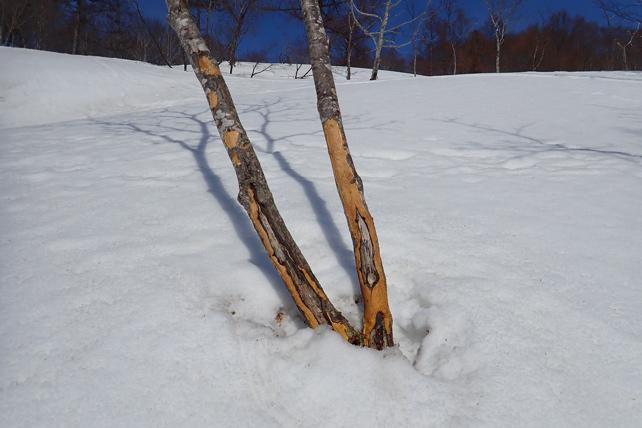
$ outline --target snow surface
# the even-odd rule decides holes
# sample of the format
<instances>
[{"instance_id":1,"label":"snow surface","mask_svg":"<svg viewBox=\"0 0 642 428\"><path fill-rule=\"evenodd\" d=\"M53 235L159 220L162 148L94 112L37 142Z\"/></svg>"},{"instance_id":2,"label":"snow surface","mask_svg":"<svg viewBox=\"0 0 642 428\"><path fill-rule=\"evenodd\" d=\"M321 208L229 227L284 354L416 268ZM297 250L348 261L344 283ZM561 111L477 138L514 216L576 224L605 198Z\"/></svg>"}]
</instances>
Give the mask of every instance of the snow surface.
<instances>
[{"instance_id":1,"label":"snow surface","mask_svg":"<svg viewBox=\"0 0 642 428\"><path fill-rule=\"evenodd\" d=\"M638 73L549 73L420 78L385 72L380 82L366 82L368 70L359 70L353 83L336 76L348 137L380 235L399 347L381 353L344 344L334 332L305 329L236 199L236 181L209 114L202 92L191 73L127 61L0 48L0 427L228 426L239 427L351 426L642 427L642 75ZM317 276L337 306L357 324L360 318L349 236L337 196L317 114L312 81L292 79L294 67L280 66L251 80L247 64L228 80L243 122L253 140L280 209Z\"/></svg>"}]
</instances>

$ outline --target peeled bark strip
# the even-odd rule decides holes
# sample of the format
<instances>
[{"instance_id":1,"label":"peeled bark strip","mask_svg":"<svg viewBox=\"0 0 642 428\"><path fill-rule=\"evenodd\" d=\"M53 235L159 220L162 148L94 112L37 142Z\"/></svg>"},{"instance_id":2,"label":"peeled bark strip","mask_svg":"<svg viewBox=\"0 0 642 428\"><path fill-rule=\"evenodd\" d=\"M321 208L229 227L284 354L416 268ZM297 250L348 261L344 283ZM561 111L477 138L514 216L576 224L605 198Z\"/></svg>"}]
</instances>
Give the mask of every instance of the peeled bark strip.
<instances>
[{"instance_id":1,"label":"peeled bark strip","mask_svg":"<svg viewBox=\"0 0 642 428\"><path fill-rule=\"evenodd\" d=\"M374 221L366 205L361 178L357 173L350 154L344 131L330 63L328 41L324 28L320 10L316 0L300 0L307 33L310 57L317 96L317 105L325 136L336 184L343 206L352 238L357 272L364 303L364 315L363 338L364 345L379 349L393 345L392 318L388 303L387 288Z\"/></svg>"},{"instance_id":2,"label":"peeled bark strip","mask_svg":"<svg viewBox=\"0 0 642 428\"><path fill-rule=\"evenodd\" d=\"M239 191L238 200L247 212L271 260L308 325L313 328L326 323L351 343L361 344L360 332L356 331L328 299L286 226L276 207L258 159L246 133L240 121L232 99L217 62L208 49L194 21L190 15L186 0L166 0L168 11L168 21L178 36L198 79L202 86L219 133L234 167L238 179Z\"/></svg>"}]
</instances>

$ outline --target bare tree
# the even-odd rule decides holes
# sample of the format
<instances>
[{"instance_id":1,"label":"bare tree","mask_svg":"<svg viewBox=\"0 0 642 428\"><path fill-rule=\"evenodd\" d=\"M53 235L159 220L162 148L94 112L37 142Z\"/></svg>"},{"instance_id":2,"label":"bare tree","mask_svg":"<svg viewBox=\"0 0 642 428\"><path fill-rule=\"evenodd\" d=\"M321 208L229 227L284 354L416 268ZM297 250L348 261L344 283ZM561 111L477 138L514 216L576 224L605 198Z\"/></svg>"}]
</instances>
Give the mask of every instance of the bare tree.
<instances>
[{"instance_id":1,"label":"bare tree","mask_svg":"<svg viewBox=\"0 0 642 428\"><path fill-rule=\"evenodd\" d=\"M607 22L608 33L614 44L620 48L622 56L623 66L625 70L629 70L628 51L638 36L642 20L642 0L597 0L596 3L601 10ZM623 32L613 28L612 22L616 19L620 21L626 21L636 23L636 27ZM624 40L618 40L620 36L625 36Z\"/></svg>"},{"instance_id":2,"label":"bare tree","mask_svg":"<svg viewBox=\"0 0 642 428\"><path fill-rule=\"evenodd\" d=\"M68 0L69 5L73 11L73 40L71 54L86 54L86 43L83 43L85 36L85 32L90 24L94 16L98 11L98 9L104 9L104 5L96 0Z\"/></svg>"},{"instance_id":3,"label":"bare tree","mask_svg":"<svg viewBox=\"0 0 642 428\"><path fill-rule=\"evenodd\" d=\"M36 2L30 2L30 19L28 24L30 35L26 36L33 42L31 46L37 49L47 49L51 46L51 42L56 38L54 34L58 29L57 24L64 20L62 9L60 3L55 0L43 0Z\"/></svg>"},{"instance_id":4,"label":"bare tree","mask_svg":"<svg viewBox=\"0 0 642 428\"><path fill-rule=\"evenodd\" d=\"M496 72L500 74L501 68L500 66L502 50L510 21L514 18L518 8L521 4L521 0L485 0L489 15L490 22L493 28L496 42Z\"/></svg>"},{"instance_id":5,"label":"bare tree","mask_svg":"<svg viewBox=\"0 0 642 428\"><path fill-rule=\"evenodd\" d=\"M444 20L446 36L451 51L452 63L452 74L456 76L458 69L458 62L457 51L459 46L466 35L469 31L470 24L463 10L458 5L457 0L442 0L442 7L444 11L445 18Z\"/></svg>"},{"instance_id":6,"label":"bare tree","mask_svg":"<svg viewBox=\"0 0 642 428\"><path fill-rule=\"evenodd\" d=\"M273 67L273 64L265 64L264 67L260 68L261 69L258 68L261 63L262 62L257 61L253 63L252 71L250 77L251 78L252 78L257 75L269 70Z\"/></svg>"},{"instance_id":7,"label":"bare tree","mask_svg":"<svg viewBox=\"0 0 642 428\"><path fill-rule=\"evenodd\" d=\"M82 29L83 29L86 23L86 14L83 0L76 0L76 6L74 14L74 33L72 49L72 54L78 54L78 47Z\"/></svg>"},{"instance_id":8,"label":"bare tree","mask_svg":"<svg viewBox=\"0 0 642 428\"><path fill-rule=\"evenodd\" d=\"M250 78L252 78L257 75L270 70L274 65L270 63L266 63L267 58L265 53L261 51L257 51L250 53L247 57L247 61L253 62L253 65L251 73ZM260 67L261 63L264 66Z\"/></svg>"},{"instance_id":9,"label":"bare tree","mask_svg":"<svg viewBox=\"0 0 642 428\"><path fill-rule=\"evenodd\" d=\"M344 56L346 68L346 80L351 80L352 72L352 60L354 48L364 40L364 35L356 31L357 27L352 9L349 3L343 2L328 10L324 16L326 28L329 34L340 40L344 48Z\"/></svg>"},{"instance_id":10,"label":"bare tree","mask_svg":"<svg viewBox=\"0 0 642 428\"><path fill-rule=\"evenodd\" d=\"M374 58L370 80L376 80L378 76L378 72L381 62L381 55L383 48L400 48L411 43L409 41L402 43L398 43L395 39L403 27L423 17L423 13L413 18L394 25L390 25L391 18L394 14L395 9L400 5L402 0L385 0L383 10L378 12L376 9L372 11L365 11L359 8L354 0L349 0L351 5L356 25L372 40L374 47Z\"/></svg>"},{"instance_id":11,"label":"bare tree","mask_svg":"<svg viewBox=\"0 0 642 428\"><path fill-rule=\"evenodd\" d=\"M351 80L351 73L352 53L354 45L355 32L356 24L352 9L349 10L348 17L348 36L346 42L346 68L347 66L346 80Z\"/></svg>"},{"instance_id":12,"label":"bare tree","mask_svg":"<svg viewBox=\"0 0 642 428\"><path fill-rule=\"evenodd\" d=\"M22 27L28 19L27 8L27 2L17 2L13 0L0 0L0 44L5 45L16 45L21 39L21 29Z\"/></svg>"},{"instance_id":13,"label":"bare tree","mask_svg":"<svg viewBox=\"0 0 642 428\"><path fill-rule=\"evenodd\" d=\"M158 40L156 36L152 31L150 27L144 17L140 9L140 6L138 0L135 0L134 5L135 3L137 13L141 23L145 29L149 37L149 38L156 48L158 53L162 59L165 64L170 68L172 68L172 66L165 56ZM145 55L145 62L147 60Z\"/></svg>"},{"instance_id":14,"label":"bare tree","mask_svg":"<svg viewBox=\"0 0 642 428\"><path fill-rule=\"evenodd\" d=\"M232 27L227 48L227 58L229 65L231 75L237 60L237 52L241 38L247 31L248 16L254 9L258 0L219 0L222 9L228 17Z\"/></svg>"},{"instance_id":15,"label":"bare tree","mask_svg":"<svg viewBox=\"0 0 642 428\"><path fill-rule=\"evenodd\" d=\"M631 29L626 31L629 37L625 42L618 41L616 42L618 46L621 49L624 69L628 71L629 70L628 55L628 50L633 44L633 43L638 36L640 29L640 22L635 29Z\"/></svg>"},{"instance_id":16,"label":"bare tree","mask_svg":"<svg viewBox=\"0 0 642 428\"><path fill-rule=\"evenodd\" d=\"M622 19L636 23L642 22L642 0L596 0L597 4L602 10L607 11Z\"/></svg>"},{"instance_id":17,"label":"bare tree","mask_svg":"<svg viewBox=\"0 0 642 428\"><path fill-rule=\"evenodd\" d=\"M217 61L212 55L190 13L186 0L166 0L169 22L178 36L206 96L213 118L236 173L239 186L238 200L245 209L267 252L271 261L293 298L294 302L309 326L314 328L320 325L328 325L348 341L357 344L361 344L361 336L332 304L324 292L286 226L277 208L258 159L246 132L241 123L228 88L222 75Z\"/></svg>"},{"instance_id":18,"label":"bare tree","mask_svg":"<svg viewBox=\"0 0 642 428\"><path fill-rule=\"evenodd\" d=\"M298 39L288 43L287 44L281 55L282 61L295 66L295 70L294 79L305 79L311 73L312 67L308 64L310 64L308 52L305 48L305 40ZM307 70L304 72L301 70Z\"/></svg>"},{"instance_id":19,"label":"bare tree","mask_svg":"<svg viewBox=\"0 0 642 428\"><path fill-rule=\"evenodd\" d=\"M317 105L333 170L336 185L348 224L354 247L355 262L364 304L363 329L363 345L379 349L393 345L392 318L388 303L386 278L383 268L375 225L365 200L362 181L355 168L348 146L344 130L330 62L329 43L324 29L322 16L317 0L300 0L303 13L317 97Z\"/></svg>"},{"instance_id":20,"label":"bare tree","mask_svg":"<svg viewBox=\"0 0 642 428\"><path fill-rule=\"evenodd\" d=\"M439 38L439 30L440 20L436 8L430 7L427 12L427 16L425 20L425 28L422 29L421 38L425 51L425 53L428 58L428 74L432 76L434 69L434 55L435 45Z\"/></svg>"},{"instance_id":21,"label":"bare tree","mask_svg":"<svg viewBox=\"0 0 642 428\"><path fill-rule=\"evenodd\" d=\"M547 45L548 40L543 36L541 32L538 27L535 42L535 46L534 46L531 58L531 71L538 71L544 59L546 51Z\"/></svg>"},{"instance_id":22,"label":"bare tree","mask_svg":"<svg viewBox=\"0 0 642 428\"><path fill-rule=\"evenodd\" d=\"M417 3L412 1L407 1L406 6L410 17L412 21L415 21L414 29L412 32L410 41L412 53L413 76L417 77L417 58L419 54L420 45L428 41L424 40L425 33L422 31L422 27L425 22L425 19L429 16L432 0L427 0L424 11L420 13L417 8Z\"/></svg>"}]
</instances>

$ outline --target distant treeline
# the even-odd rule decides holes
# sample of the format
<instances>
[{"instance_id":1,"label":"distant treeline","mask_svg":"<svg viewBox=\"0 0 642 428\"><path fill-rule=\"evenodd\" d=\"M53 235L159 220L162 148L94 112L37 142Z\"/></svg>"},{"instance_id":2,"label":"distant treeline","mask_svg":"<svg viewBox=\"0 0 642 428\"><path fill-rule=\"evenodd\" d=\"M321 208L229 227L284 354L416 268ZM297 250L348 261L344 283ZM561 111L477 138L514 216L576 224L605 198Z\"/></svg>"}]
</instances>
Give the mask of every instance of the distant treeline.
<instances>
[{"instance_id":1,"label":"distant treeline","mask_svg":"<svg viewBox=\"0 0 642 428\"><path fill-rule=\"evenodd\" d=\"M84 55L95 55L139 60L157 64L182 64L184 60L178 41L165 22L144 17L134 0L0 0L0 41L2 45L23 47ZM507 35L502 50L501 71L549 71L642 70L642 32L630 23L626 26L607 19L599 24L559 11L520 31L512 31ZM474 25L462 8L446 17L438 8L430 8L397 35L398 40L409 40L413 42L383 49L380 68L429 75L495 72L496 39L490 22ZM212 49L221 60L260 61L303 63L308 60L303 40L281 40L282 47L266 52L245 47L236 52L244 34L256 22L249 18L235 27L235 6L244 2L199 0L194 2L194 12ZM372 66L372 44L351 21L349 14L341 15L347 8L327 8L326 22L331 40L334 65L345 65L347 56L347 28L351 25L349 42L351 66L368 67ZM297 19L297 11L279 6L277 1L243 0L253 7L246 14L264 18L269 13L286 13L292 20Z\"/></svg>"},{"instance_id":2,"label":"distant treeline","mask_svg":"<svg viewBox=\"0 0 642 428\"><path fill-rule=\"evenodd\" d=\"M636 27L610 26L588 21L584 18L571 16L565 11L559 11L546 18L544 22L530 26L523 30L506 35L502 56L502 71L510 72L527 71L591 71L606 70L642 70L642 34ZM490 25L485 25L480 28L472 29L456 40L457 58L457 72L462 73L495 72L495 40ZM453 72L453 63L450 44L446 33L440 29L437 22L432 45L426 42L420 50L417 60L417 71L422 74L448 74Z\"/></svg>"}]
</instances>

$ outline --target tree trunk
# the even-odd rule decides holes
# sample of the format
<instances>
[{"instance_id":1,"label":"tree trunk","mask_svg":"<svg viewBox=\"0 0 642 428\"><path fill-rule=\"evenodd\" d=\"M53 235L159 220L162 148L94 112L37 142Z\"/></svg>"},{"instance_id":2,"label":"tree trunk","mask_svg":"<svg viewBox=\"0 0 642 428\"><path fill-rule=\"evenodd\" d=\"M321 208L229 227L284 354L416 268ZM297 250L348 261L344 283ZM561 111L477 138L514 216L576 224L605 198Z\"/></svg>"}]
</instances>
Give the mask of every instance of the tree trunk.
<instances>
[{"instance_id":1,"label":"tree trunk","mask_svg":"<svg viewBox=\"0 0 642 428\"><path fill-rule=\"evenodd\" d=\"M454 43L452 42L451 41L451 46L453 62L453 67L452 74L455 75L457 74L457 58L456 47Z\"/></svg>"},{"instance_id":2,"label":"tree trunk","mask_svg":"<svg viewBox=\"0 0 642 428\"><path fill-rule=\"evenodd\" d=\"M416 77L417 75L417 52L415 48L413 55L413 76Z\"/></svg>"},{"instance_id":3,"label":"tree trunk","mask_svg":"<svg viewBox=\"0 0 642 428\"><path fill-rule=\"evenodd\" d=\"M349 150L342 123L336 90L331 68L327 37L324 28L320 9L317 0L301 0L301 4L309 46L309 55L312 67L317 97L317 105L330 157L336 185L345 213L353 242L357 273L363 298L364 308L363 342L365 346L380 349L393 345L392 318L388 303L387 288L374 221L367 207L364 196L362 182L354 166Z\"/></svg>"},{"instance_id":4,"label":"tree trunk","mask_svg":"<svg viewBox=\"0 0 642 428\"><path fill-rule=\"evenodd\" d=\"M378 76L378 71L381 61L381 52L382 52L385 35L385 32L389 18L390 10L392 6L392 0L387 0L385 6L384 15L379 30L375 47L375 56L372 69L371 76L370 80L377 80Z\"/></svg>"},{"instance_id":5,"label":"tree trunk","mask_svg":"<svg viewBox=\"0 0 642 428\"><path fill-rule=\"evenodd\" d=\"M233 74L233 69L236 63L236 53L241 32L242 21L237 21L228 48L228 61L230 69L229 74Z\"/></svg>"},{"instance_id":6,"label":"tree trunk","mask_svg":"<svg viewBox=\"0 0 642 428\"><path fill-rule=\"evenodd\" d=\"M166 0L169 23L176 32L206 95L207 100L220 136L230 158L237 176L239 187L238 200L245 209L270 258L308 325L313 328L323 324L329 325L350 343L360 344L361 340L360 335L330 302L291 235L277 209L255 152L240 121L230 93L222 76L218 63L209 50L189 12L186 0Z\"/></svg>"},{"instance_id":7,"label":"tree trunk","mask_svg":"<svg viewBox=\"0 0 642 428\"><path fill-rule=\"evenodd\" d=\"M353 48L352 44L354 29L355 24L353 20L352 13L348 14L348 24L349 30L347 44L347 56L346 60L347 66L347 73L346 80L351 80L351 62L352 48Z\"/></svg>"},{"instance_id":8,"label":"tree trunk","mask_svg":"<svg viewBox=\"0 0 642 428\"><path fill-rule=\"evenodd\" d=\"M501 49L501 45L502 45L500 40L498 36L496 39L496 73L500 73L500 67Z\"/></svg>"},{"instance_id":9,"label":"tree trunk","mask_svg":"<svg viewBox=\"0 0 642 428\"><path fill-rule=\"evenodd\" d=\"M76 7L74 25L74 32L72 50L72 54L77 54L78 52L79 45L81 34L81 27L84 19L83 15L83 0L76 0Z\"/></svg>"}]
</instances>

